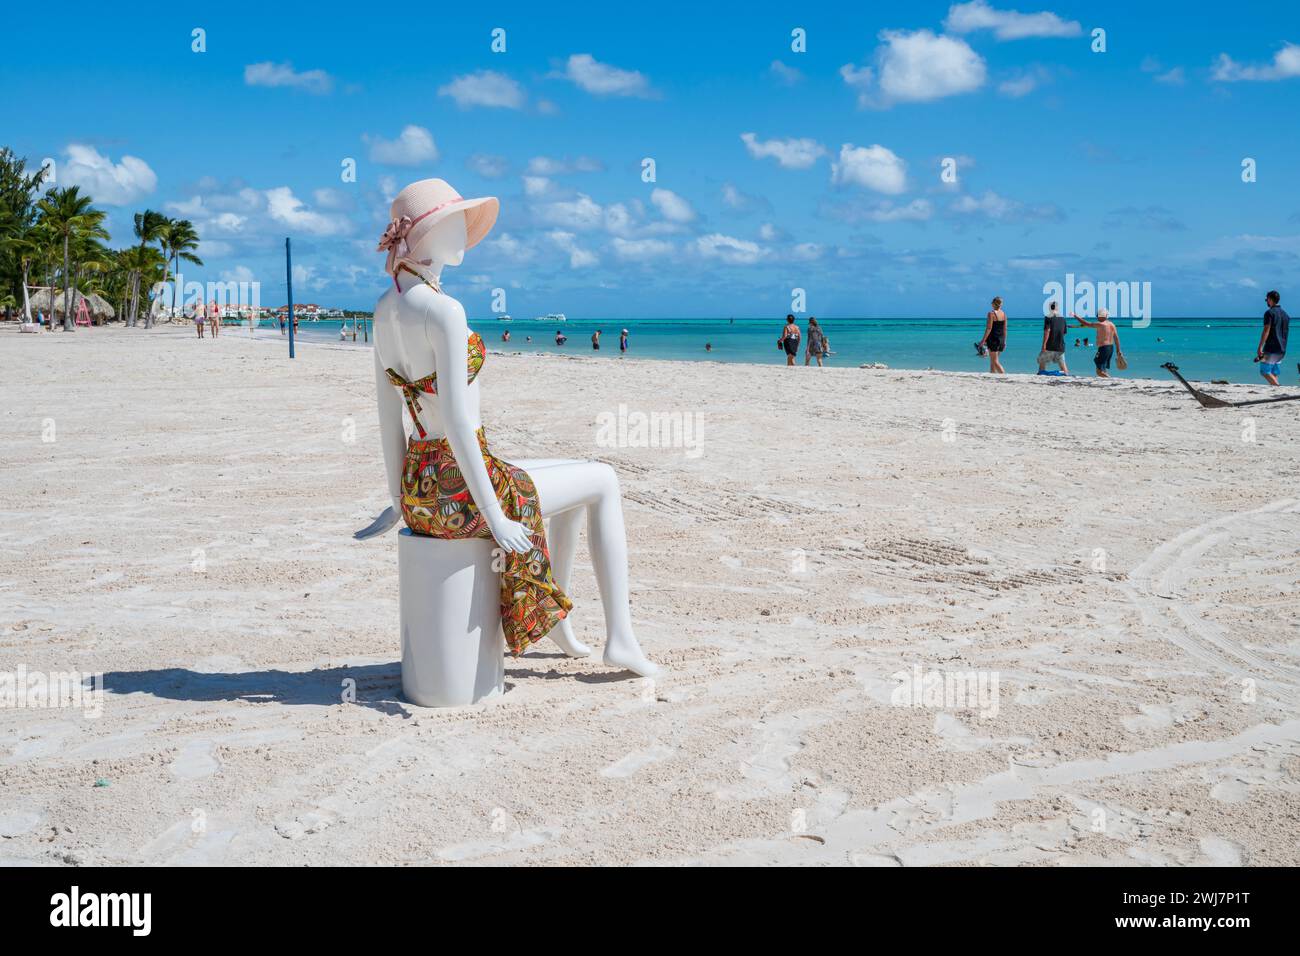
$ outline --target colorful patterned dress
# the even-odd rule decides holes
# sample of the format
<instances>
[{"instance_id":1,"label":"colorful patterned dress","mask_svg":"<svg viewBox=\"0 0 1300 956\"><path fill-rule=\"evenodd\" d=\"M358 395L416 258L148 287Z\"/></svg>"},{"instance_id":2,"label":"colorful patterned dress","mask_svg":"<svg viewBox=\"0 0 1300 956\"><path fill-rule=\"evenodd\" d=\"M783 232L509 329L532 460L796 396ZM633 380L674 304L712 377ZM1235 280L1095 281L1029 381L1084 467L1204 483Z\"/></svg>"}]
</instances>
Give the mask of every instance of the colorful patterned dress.
<instances>
[{"instance_id":1,"label":"colorful patterned dress","mask_svg":"<svg viewBox=\"0 0 1300 956\"><path fill-rule=\"evenodd\" d=\"M533 548L526 553L505 553L500 586L501 617L507 646L515 656L546 635L571 609L573 604L554 581L536 488L527 472L494 456L489 449L483 428L476 433L489 479L506 516L528 527ZM402 478L402 515L412 533L447 539L492 538L491 529L474 502L447 437L429 439L419 419L420 394L437 394L436 372L411 383L392 368L385 370L392 384L400 389L420 437L409 438ZM468 340L468 381L472 383L483 365L486 350L482 338L473 331Z\"/></svg>"}]
</instances>

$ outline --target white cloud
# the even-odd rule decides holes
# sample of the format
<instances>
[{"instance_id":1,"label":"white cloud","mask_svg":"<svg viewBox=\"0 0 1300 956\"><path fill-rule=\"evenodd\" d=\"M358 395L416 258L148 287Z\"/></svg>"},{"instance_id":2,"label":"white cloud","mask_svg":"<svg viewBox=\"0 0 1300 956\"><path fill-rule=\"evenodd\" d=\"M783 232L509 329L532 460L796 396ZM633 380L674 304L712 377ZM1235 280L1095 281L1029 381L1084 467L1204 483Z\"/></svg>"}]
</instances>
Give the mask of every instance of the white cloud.
<instances>
[{"instance_id":1,"label":"white cloud","mask_svg":"<svg viewBox=\"0 0 1300 956\"><path fill-rule=\"evenodd\" d=\"M219 275L221 280L227 282L251 282L256 281L256 276L250 268L241 264L232 269L222 270ZM206 245L204 251L207 252Z\"/></svg>"},{"instance_id":2,"label":"white cloud","mask_svg":"<svg viewBox=\"0 0 1300 956\"><path fill-rule=\"evenodd\" d=\"M1182 86L1185 81L1185 76L1184 67L1175 67L1164 73L1160 74L1155 77L1156 82L1171 85Z\"/></svg>"},{"instance_id":3,"label":"white cloud","mask_svg":"<svg viewBox=\"0 0 1300 956\"><path fill-rule=\"evenodd\" d=\"M686 223L692 221L696 218L696 214L690 203L682 197L669 190L661 188L655 188L651 194L651 202L657 207L664 218L670 221L678 223Z\"/></svg>"},{"instance_id":4,"label":"white cloud","mask_svg":"<svg viewBox=\"0 0 1300 956\"><path fill-rule=\"evenodd\" d=\"M771 223L764 223L759 226L758 234L760 239L766 242L775 242L780 240L785 237L784 232Z\"/></svg>"},{"instance_id":5,"label":"white cloud","mask_svg":"<svg viewBox=\"0 0 1300 956\"><path fill-rule=\"evenodd\" d=\"M502 73L490 70L483 70L455 77L451 82L439 88L438 95L451 97L462 110L478 106L495 108L522 109L526 100L526 94L520 85L512 78Z\"/></svg>"},{"instance_id":6,"label":"white cloud","mask_svg":"<svg viewBox=\"0 0 1300 956\"><path fill-rule=\"evenodd\" d=\"M1047 257L1014 257L1007 260L1008 267L1028 271L1059 271L1064 268L1063 263L1058 259Z\"/></svg>"},{"instance_id":7,"label":"white cloud","mask_svg":"<svg viewBox=\"0 0 1300 956\"><path fill-rule=\"evenodd\" d=\"M832 162L831 182L837 185L856 185L887 194L899 194L906 189L905 162L888 148L875 144L869 147L859 147L847 142L841 146L838 162Z\"/></svg>"},{"instance_id":8,"label":"white cloud","mask_svg":"<svg viewBox=\"0 0 1300 956\"><path fill-rule=\"evenodd\" d=\"M933 206L929 200L918 198L904 205L894 205L893 203L883 202L873 209L866 212L863 217L876 222L915 221L924 221L930 219L933 213Z\"/></svg>"},{"instance_id":9,"label":"white cloud","mask_svg":"<svg viewBox=\"0 0 1300 956\"><path fill-rule=\"evenodd\" d=\"M531 208L535 217L543 224L558 226L567 229L587 230L601 226L604 220L604 213L601 206L585 194L579 194L575 199L534 204Z\"/></svg>"},{"instance_id":10,"label":"white cloud","mask_svg":"<svg viewBox=\"0 0 1300 956\"><path fill-rule=\"evenodd\" d=\"M108 157L101 154L91 146L72 143L65 148L66 159L59 174L66 183L79 186L83 192L90 195L96 203L113 206L126 205L153 192L157 185L157 176L145 161L134 156L124 155L119 163L115 163Z\"/></svg>"},{"instance_id":11,"label":"white cloud","mask_svg":"<svg viewBox=\"0 0 1300 956\"><path fill-rule=\"evenodd\" d=\"M346 194L339 190L331 188L318 188L313 191L313 201L320 209L335 210L346 210L352 207L351 198Z\"/></svg>"},{"instance_id":12,"label":"white cloud","mask_svg":"<svg viewBox=\"0 0 1300 956\"><path fill-rule=\"evenodd\" d=\"M802 72L795 68L789 66L778 60L773 60L769 67L769 72L781 83L792 86L800 82L804 78Z\"/></svg>"},{"instance_id":13,"label":"white cloud","mask_svg":"<svg viewBox=\"0 0 1300 956\"><path fill-rule=\"evenodd\" d=\"M467 158L466 165L470 170L487 179L496 179L503 178L509 171L509 162L505 157L488 154L473 154Z\"/></svg>"},{"instance_id":14,"label":"white cloud","mask_svg":"<svg viewBox=\"0 0 1300 956\"><path fill-rule=\"evenodd\" d=\"M542 176L521 176L524 187L525 195L531 198L541 198L555 193L554 185L550 179Z\"/></svg>"},{"instance_id":15,"label":"white cloud","mask_svg":"<svg viewBox=\"0 0 1300 956\"><path fill-rule=\"evenodd\" d=\"M670 256L676 249L671 241L650 238L646 239L630 240L617 237L612 240L612 246L617 257L625 261L643 261Z\"/></svg>"},{"instance_id":16,"label":"white cloud","mask_svg":"<svg viewBox=\"0 0 1300 956\"><path fill-rule=\"evenodd\" d=\"M730 183L724 183L721 196L723 204L729 208L743 214L759 209L765 209L770 208L770 204L764 197L746 193Z\"/></svg>"},{"instance_id":17,"label":"white cloud","mask_svg":"<svg viewBox=\"0 0 1300 956\"><path fill-rule=\"evenodd\" d=\"M1061 218L1060 210L1050 204L1029 206L1019 201L1006 198L988 190L978 198L971 195L963 195L953 202L950 207L951 211L963 215L971 215L998 221L1027 220L1052 220Z\"/></svg>"},{"instance_id":18,"label":"white cloud","mask_svg":"<svg viewBox=\"0 0 1300 956\"><path fill-rule=\"evenodd\" d=\"M489 239L483 244L490 250L513 262L524 263L531 261L535 256L535 250L510 233L502 232L494 238Z\"/></svg>"},{"instance_id":19,"label":"white cloud","mask_svg":"<svg viewBox=\"0 0 1300 956\"><path fill-rule=\"evenodd\" d=\"M782 167L797 169L808 168L827 152L822 145L810 138L790 138L782 140L776 139L760 141L752 131L739 134L749 154L755 159L775 158Z\"/></svg>"},{"instance_id":20,"label":"white cloud","mask_svg":"<svg viewBox=\"0 0 1300 956\"><path fill-rule=\"evenodd\" d=\"M1221 82L1256 81L1276 81L1300 76L1300 45L1287 43L1275 55L1272 63L1267 65L1248 65L1238 63L1226 54L1220 54L1212 70L1211 76L1213 80Z\"/></svg>"},{"instance_id":21,"label":"white cloud","mask_svg":"<svg viewBox=\"0 0 1300 956\"><path fill-rule=\"evenodd\" d=\"M379 137L363 136L363 140L370 145L369 156L370 160L377 163L400 166L411 166L435 162L440 156L434 140L428 129L414 125L406 125L395 140L386 140Z\"/></svg>"},{"instance_id":22,"label":"white cloud","mask_svg":"<svg viewBox=\"0 0 1300 956\"><path fill-rule=\"evenodd\" d=\"M307 92L320 95L330 92L333 86L333 78L323 70L295 71L290 63L277 64L270 61L247 65L244 71L244 81L248 86L287 87L301 89Z\"/></svg>"},{"instance_id":23,"label":"white cloud","mask_svg":"<svg viewBox=\"0 0 1300 956\"><path fill-rule=\"evenodd\" d=\"M875 51L876 70L854 68L851 64L842 67L840 73L846 84L859 91L858 104L863 107L886 107L897 102L922 102L974 91L985 83L987 70L984 60L963 40L935 34L925 29L912 32L884 31L879 35L884 44Z\"/></svg>"},{"instance_id":24,"label":"white cloud","mask_svg":"<svg viewBox=\"0 0 1300 956\"><path fill-rule=\"evenodd\" d=\"M570 267L576 269L589 267L598 263L598 257L594 253L581 247L578 243L573 233L560 230L555 230L548 233L548 237L564 252L570 256Z\"/></svg>"},{"instance_id":25,"label":"white cloud","mask_svg":"<svg viewBox=\"0 0 1300 956\"><path fill-rule=\"evenodd\" d=\"M982 30L993 30L998 40L1012 40L1025 38L1074 37L1082 34L1082 26L1076 21L1067 21L1054 13L1046 11L1027 14L1012 10L996 10L983 0L972 1L951 6L944 24L948 31L962 34Z\"/></svg>"},{"instance_id":26,"label":"white cloud","mask_svg":"<svg viewBox=\"0 0 1300 956\"><path fill-rule=\"evenodd\" d=\"M559 159L543 156L532 157L528 164L527 170L530 174L542 176L556 176L574 173L586 173L603 171L604 165L599 160L585 156L580 156L575 159Z\"/></svg>"},{"instance_id":27,"label":"white cloud","mask_svg":"<svg viewBox=\"0 0 1300 956\"><path fill-rule=\"evenodd\" d=\"M290 187L283 186L266 190L267 213L273 221L289 227L312 235L327 236L342 234L349 230L348 220L343 217L327 215L307 209L301 200L294 196Z\"/></svg>"},{"instance_id":28,"label":"white cloud","mask_svg":"<svg viewBox=\"0 0 1300 956\"><path fill-rule=\"evenodd\" d=\"M694 244L697 254L704 258L717 259L729 264L748 265L756 263L765 257L766 250L754 242L720 234L714 233L697 238Z\"/></svg>"},{"instance_id":29,"label":"white cloud","mask_svg":"<svg viewBox=\"0 0 1300 956\"><path fill-rule=\"evenodd\" d=\"M563 76L588 93L604 96L629 96L646 98L652 95L648 79L645 75L637 71L621 69L595 60L590 54L573 54L568 59Z\"/></svg>"},{"instance_id":30,"label":"white cloud","mask_svg":"<svg viewBox=\"0 0 1300 956\"><path fill-rule=\"evenodd\" d=\"M1040 85L1050 80L1050 74L1041 67L1034 67L1008 79L1000 83L998 87L998 93L1013 98L1020 98L1031 92Z\"/></svg>"},{"instance_id":31,"label":"white cloud","mask_svg":"<svg viewBox=\"0 0 1300 956\"><path fill-rule=\"evenodd\" d=\"M812 261L820 258L824 251L823 247L818 244L810 242L803 242L795 245L791 251L791 257L797 261Z\"/></svg>"}]
</instances>

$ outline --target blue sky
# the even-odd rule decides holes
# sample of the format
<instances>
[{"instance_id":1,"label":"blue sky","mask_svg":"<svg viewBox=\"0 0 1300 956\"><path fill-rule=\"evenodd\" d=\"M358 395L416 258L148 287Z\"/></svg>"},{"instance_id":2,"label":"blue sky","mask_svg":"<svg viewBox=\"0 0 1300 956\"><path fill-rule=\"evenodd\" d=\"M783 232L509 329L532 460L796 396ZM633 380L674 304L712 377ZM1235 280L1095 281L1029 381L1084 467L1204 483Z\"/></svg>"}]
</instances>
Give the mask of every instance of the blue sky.
<instances>
[{"instance_id":1,"label":"blue sky","mask_svg":"<svg viewBox=\"0 0 1300 956\"><path fill-rule=\"evenodd\" d=\"M1272 3L1242 2L1218 12L1186 4L973 3L747 4L720 11L701 4L450 7L341 4L59 5L57 14L29 6L6 14L16 43L0 63L0 140L35 162L54 157L62 186L77 181L108 210L115 243L128 240L132 211L150 207L196 221L206 268L186 270L186 279L258 279L264 305L284 302L283 237L294 237L297 300L369 309L385 284L376 244L393 194L409 181L439 175L467 196L498 195L503 213L491 236L444 279L473 317L488 313L492 288L506 289L508 310L521 317L553 311L596 317L761 316L789 312L792 288L806 289L808 312L829 317L982 315L992 294L1003 295L1013 316L1038 313L1045 281L1151 281L1154 315L1258 315L1265 290L1300 291L1300 45L1300 11ZM1242 159L1256 160L1257 181L1242 182ZM943 158L956 160L956 183L941 179ZM793 29L806 30L806 52L791 51ZM356 160L356 182L341 181L342 162ZM642 159L654 158L656 182L643 182ZM505 29L505 53L492 52L493 29ZM1094 28L1105 29L1106 52L1092 52ZM192 52L194 28L205 30L206 52Z\"/></svg>"}]
</instances>

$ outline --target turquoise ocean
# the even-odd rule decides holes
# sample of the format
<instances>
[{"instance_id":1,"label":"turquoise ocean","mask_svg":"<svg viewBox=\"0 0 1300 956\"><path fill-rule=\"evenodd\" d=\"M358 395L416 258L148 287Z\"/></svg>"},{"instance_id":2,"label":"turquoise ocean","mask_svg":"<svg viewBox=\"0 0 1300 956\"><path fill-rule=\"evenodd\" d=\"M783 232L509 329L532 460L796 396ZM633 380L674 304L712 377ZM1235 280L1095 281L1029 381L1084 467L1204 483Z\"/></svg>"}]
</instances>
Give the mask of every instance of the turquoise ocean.
<instances>
[{"instance_id":1,"label":"turquoise ocean","mask_svg":"<svg viewBox=\"0 0 1300 956\"><path fill-rule=\"evenodd\" d=\"M781 364L786 360L776 345L784 319L725 318L671 319L570 319L562 324L519 318L507 323L489 316L470 320L492 350L556 352L586 356L596 360L619 360L618 333L626 327L630 337L629 358ZM1225 318L1154 318L1146 328L1134 328L1129 320L1116 323L1129 368L1121 374L1113 365L1111 372L1121 377L1169 379L1161 364L1173 361L1188 379L1259 382L1258 367L1253 362L1263 318L1255 319ZM988 360L977 355L973 343L983 335L983 318L911 318L833 319L820 320L832 348L829 366L854 367L866 363L882 363L893 369L931 369L974 372L988 370ZM1002 360L1007 372L1034 373L1042 336L1042 319L1011 317L1008 326L1008 345ZM1072 327L1067 334L1066 360L1072 374L1092 375L1095 335L1092 329ZM352 321L300 322L298 335L305 341L338 343L340 327ZM1283 382L1297 382L1297 363L1283 362ZM591 349L590 335L597 329L603 330L600 351ZM564 347L554 344L557 328L569 337ZM276 329L275 322L262 321L260 337ZM509 344L501 340L505 330L512 334ZM806 338L806 319L799 322ZM356 345L365 345L360 334Z\"/></svg>"}]
</instances>

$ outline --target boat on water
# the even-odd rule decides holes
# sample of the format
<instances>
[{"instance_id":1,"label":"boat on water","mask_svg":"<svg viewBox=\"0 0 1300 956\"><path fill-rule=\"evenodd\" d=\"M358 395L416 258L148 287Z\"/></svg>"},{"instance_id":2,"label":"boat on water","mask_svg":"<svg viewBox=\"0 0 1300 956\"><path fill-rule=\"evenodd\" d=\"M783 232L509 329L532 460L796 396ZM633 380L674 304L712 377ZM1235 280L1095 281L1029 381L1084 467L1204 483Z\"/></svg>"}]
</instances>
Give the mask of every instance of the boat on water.
<instances>
[{"instance_id":1,"label":"boat on water","mask_svg":"<svg viewBox=\"0 0 1300 956\"><path fill-rule=\"evenodd\" d=\"M543 322L558 322L562 323L568 321L564 313L552 313L546 315L537 317L534 321Z\"/></svg>"},{"instance_id":2,"label":"boat on water","mask_svg":"<svg viewBox=\"0 0 1300 956\"><path fill-rule=\"evenodd\" d=\"M513 322L512 317L508 314L497 315L496 320L500 322Z\"/></svg>"}]
</instances>

